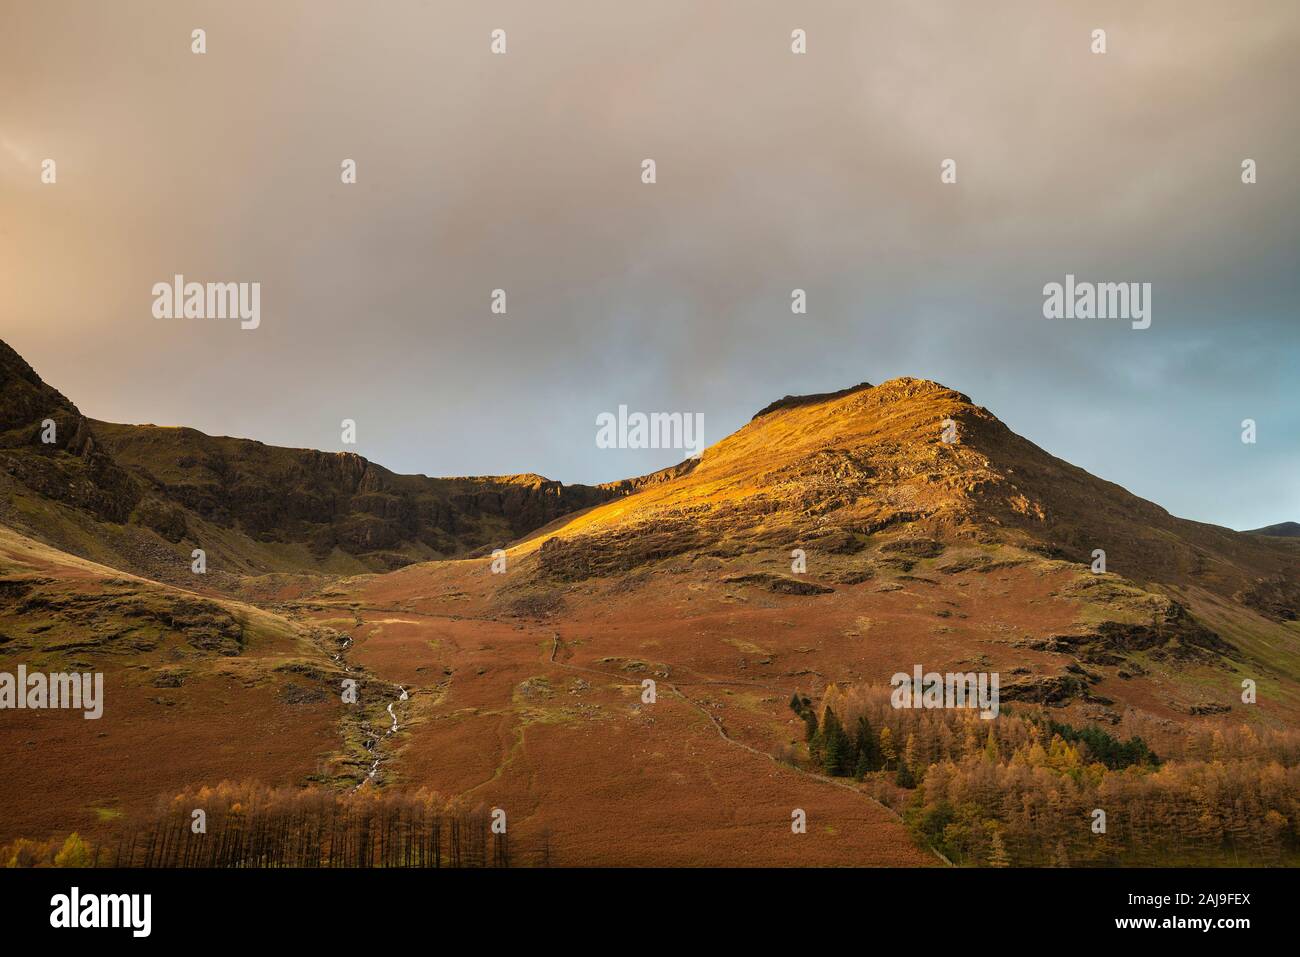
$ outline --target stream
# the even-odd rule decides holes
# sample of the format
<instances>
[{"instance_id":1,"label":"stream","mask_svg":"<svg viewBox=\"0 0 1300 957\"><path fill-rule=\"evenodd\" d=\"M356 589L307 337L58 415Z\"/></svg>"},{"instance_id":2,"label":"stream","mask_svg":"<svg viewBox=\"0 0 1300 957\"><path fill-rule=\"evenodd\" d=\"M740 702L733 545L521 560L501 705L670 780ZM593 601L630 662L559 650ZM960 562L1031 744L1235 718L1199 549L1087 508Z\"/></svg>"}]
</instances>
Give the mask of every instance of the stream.
<instances>
[{"instance_id":1,"label":"stream","mask_svg":"<svg viewBox=\"0 0 1300 957\"><path fill-rule=\"evenodd\" d=\"M371 763L364 777L352 790L353 794L369 781L373 781L379 772L383 759L380 749L383 740L397 732L400 726L395 710L396 703L409 700L409 695L404 687L398 685L400 696L385 707L391 721L391 726L381 735L377 735L367 720L361 720L361 729L364 735L363 746L372 759ZM330 655L333 661L340 666L345 674L353 674L353 668L347 664L344 657L354 642L350 636L344 636L338 652Z\"/></svg>"}]
</instances>

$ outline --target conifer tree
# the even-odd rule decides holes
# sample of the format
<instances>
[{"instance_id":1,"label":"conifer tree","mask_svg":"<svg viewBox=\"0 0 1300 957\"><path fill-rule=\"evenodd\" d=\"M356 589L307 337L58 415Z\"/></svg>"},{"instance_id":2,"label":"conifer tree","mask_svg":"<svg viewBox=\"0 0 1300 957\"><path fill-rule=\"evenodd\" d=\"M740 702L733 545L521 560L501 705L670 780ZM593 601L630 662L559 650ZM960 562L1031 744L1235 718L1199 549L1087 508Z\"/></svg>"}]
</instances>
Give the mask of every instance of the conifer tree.
<instances>
[{"instance_id":1,"label":"conifer tree","mask_svg":"<svg viewBox=\"0 0 1300 957\"><path fill-rule=\"evenodd\" d=\"M991 845L988 860L988 866L1002 868L1010 866L1010 859L1003 842L999 830L993 830L991 838Z\"/></svg>"},{"instance_id":2,"label":"conifer tree","mask_svg":"<svg viewBox=\"0 0 1300 957\"><path fill-rule=\"evenodd\" d=\"M860 749L857 752L857 757L854 769L853 776L859 780L864 779L871 769L867 751Z\"/></svg>"},{"instance_id":3,"label":"conifer tree","mask_svg":"<svg viewBox=\"0 0 1300 957\"><path fill-rule=\"evenodd\" d=\"M881 729L879 736L879 742L881 757L881 769L888 770L892 768L897 755L893 740L893 736L890 728L887 726Z\"/></svg>"},{"instance_id":4,"label":"conifer tree","mask_svg":"<svg viewBox=\"0 0 1300 957\"><path fill-rule=\"evenodd\" d=\"M811 749L813 745L819 738L819 727L816 713L811 708L807 708L802 714L805 724L805 739L808 743Z\"/></svg>"},{"instance_id":5,"label":"conifer tree","mask_svg":"<svg viewBox=\"0 0 1300 957\"><path fill-rule=\"evenodd\" d=\"M879 742L865 714L859 717L857 724L856 750L858 754L858 765L865 765L864 771L879 770L881 763Z\"/></svg>"},{"instance_id":6,"label":"conifer tree","mask_svg":"<svg viewBox=\"0 0 1300 957\"><path fill-rule=\"evenodd\" d=\"M73 832L68 837L54 858L54 866L59 867L83 868L91 866L92 861L91 852L87 844L81 839L77 833Z\"/></svg>"},{"instance_id":7,"label":"conifer tree","mask_svg":"<svg viewBox=\"0 0 1300 957\"><path fill-rule=\"evenodd\" d=\"M843 776L849 772L850 752L850 742L832 708L827 707L823 716L821 736L822 750L822 764L826 772L833 776Z\"/></svg>"},{"instance_id":8,"label":"conifer tree","mask_svg":"<svg viewBox=\"0 0 1300 957\"><path fill-rule=\"evenodd\" d=\"M997 741L993 729L990 725L984 748L984 755L987 761L995 763L999 760L999 750Z\"/></svg>"},{"instance_id":9,"label":"conifer tree","mask_svg":"<svg viewBox=\"0 0 1300 957\"><path fill-rule=\"evenodd\" d=\"M911 789L916 787L916 780L911 770L906 761L899 760L898 769L895 778L895 784L901 787Z\"/></svg>"}]
</instances>

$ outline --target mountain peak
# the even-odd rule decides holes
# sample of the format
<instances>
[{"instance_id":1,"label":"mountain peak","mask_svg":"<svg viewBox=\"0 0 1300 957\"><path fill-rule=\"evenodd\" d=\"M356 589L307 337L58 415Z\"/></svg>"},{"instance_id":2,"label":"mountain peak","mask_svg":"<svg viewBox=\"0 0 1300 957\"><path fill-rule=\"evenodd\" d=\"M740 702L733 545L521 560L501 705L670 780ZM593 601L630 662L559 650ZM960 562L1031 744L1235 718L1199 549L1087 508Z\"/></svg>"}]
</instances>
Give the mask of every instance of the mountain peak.
<instances>
[{"instance_id":1,"label":"mountain peak","mask_svg":"<svg viewBox=\"0 0 1300 957\"><path fill-rule=\"evenodd\" d=\"M993 414L951 388L927 379L902 377L808 396L789 396L767 407L739 430L706 449L694 467L587 512L559 528L542 545L542 571L569 580L621 573L665 559L741 561L749 554L801 550L851 565L859 555L876 562L900 549L934 558L949 549L1009 547L1090 567L1098 548L1130 579L1178 585L1195 585L1285 618L1300 606L1300 591L1273 596L1271 583L1287 558L1258 537L1176 518L1159 507L1056 457L1012 431ZM1205 554L1230 555L1230 561L1207 565Z\"/></svg>"},{"instance_id":2,"label":"mountain peak","mask_svg":"<svg viewBox=\"0 0 1300 957\"><path fill-rule=\"evenodd\" d=\"M1252 534L1276 537L1300 537L1300 524L1291 520L1255 529L1246 530L1245 534Z\"/></svg>"},{"instance_id":3,"label":"mountain peak","mask_svg":"<svg viewBox=\"0 0 1300 957\"><path fill-rule=\"evenodd\" d=\"M833 392L801 395L788 395L769 404L753 415L751 421L779 410L809 405L839 399L860 391L864 391L873 388L871 384L865 381L854 386Z\"/></svg>"},{"instance_id":4,"label":"mountain peak","mask_svg":"<svg viewBox=\"0 0 1300 957\"><path fill-rule=\"evenodd\" d=\"M36 429L44 419L51 418L58 423L60 432L70 436L81 416L71 401L44 381L22 357L4 341L0 339L0 447L29 441L28 433ZM23 430L22 437L5 439L3 434L15 430Z\"/></svg>"},{"instance_id":5,"label":"mountain peak","mask_svg":"<svg viewBox=\"0 0 1300 957\"><path fill-rule=\"evenodd\" d=\"M938 393L948 394L962 403L971 404L968 397L932 380L907 376L900 376L875 385L865 381L853 386L832 392L798 395L788 395L771 403L760 410L752 417L751 422L778 411L821 404L872 392L878 393L880 398L903 399Z\"/></svg>"}]
</instances>

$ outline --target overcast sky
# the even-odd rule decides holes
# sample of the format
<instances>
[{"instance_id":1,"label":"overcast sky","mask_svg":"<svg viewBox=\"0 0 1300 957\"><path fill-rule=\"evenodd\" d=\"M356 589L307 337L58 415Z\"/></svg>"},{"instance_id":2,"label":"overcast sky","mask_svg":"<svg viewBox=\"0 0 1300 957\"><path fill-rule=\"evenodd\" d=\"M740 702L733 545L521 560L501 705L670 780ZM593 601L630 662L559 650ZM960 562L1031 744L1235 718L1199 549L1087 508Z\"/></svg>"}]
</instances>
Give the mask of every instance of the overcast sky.
<instances>
[{"instance_id":1,"label":"overcast sky","mask_svg":"<svg viewBox=\"0 0 1300 957\"><path fill-rule=\"evenodd\" d=\"M965 392L1043 448L1187 517L1241 528L1300 518L1300 109L1300 5L1288 0L1118 2L652 2L104 3L0 0L0 334L87 414L112 421L178 424L285 445L341 449L339 421L356 419L358 452L394 470L435 475L537 472L568 482L600 482L678 462L681 452L597 449L595 416L618 409L702 412L711 444L777 397L914 374ZM192 281L261 282L261 328L245 331L234 322L154 319L152 286L179 272ZM1070 272L1082 280L1152 282L1152 323L1043 319L1043 286ZM808 315L791 315L790 291L807 289ZM792 29L807 30L807 55L790 53ZM490 313L492 289L506 289L508 314ZM940 162L957 160L957 184L940 183ZM339 182L344 158L357 160L357 184ZM490 53L492 29L506 30L507 54ZM641 183L642 159L657 161L657 184ZM1258 443L1241 443L1244 418L1257 420ZM1240 182L1244 158L1257 161L1258 183ZM57 183L41 184L43 159L57 161ZM206 30L207 53L191 53L192 29ZM1096 28L1106 30L1107 53L1089 52Z\"/></svg>"}]
</instances>

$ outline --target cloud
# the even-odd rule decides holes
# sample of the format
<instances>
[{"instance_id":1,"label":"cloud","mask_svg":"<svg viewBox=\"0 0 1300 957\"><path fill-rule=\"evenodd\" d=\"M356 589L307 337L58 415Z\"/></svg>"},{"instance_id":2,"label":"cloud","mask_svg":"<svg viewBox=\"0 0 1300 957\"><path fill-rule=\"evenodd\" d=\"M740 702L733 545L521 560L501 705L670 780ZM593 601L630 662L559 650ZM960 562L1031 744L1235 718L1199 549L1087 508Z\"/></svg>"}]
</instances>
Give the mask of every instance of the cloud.
<instances>
[{"instance_id":1,"label":"cloud","mask_svg":"<svg viewBox=\"0 0 1300 957\"><path fill-rule=\"evenodd\" d=\"M886 5L506 3L487 10L451 3L138 5L129 19L96 2L20 7L0 44L0 88L24 92L7 106L6 128L22 131L23 154L4 141L6 164L48 154L60 160L60 184L4 197L13 214L0 238L6 335L45 375L98 418L176 421L286 444L335 448L340 417L357 419L361 452L395 469L441 474L536 471L569 481L604 481L670 464L673 454L595 449L594 416L623 404L649 411L702 411L713 441L777 396L908 374L929 375L970 394L1040 445L1188 516L1247 527L1300 516L1291 449L1300 422L1287 396L1296 376L1297 117L1292 105L1300 15L1290 2L1250 4L1248 15L1210 2L974 4L953 1ZM151 284L179 272L196 279L262 282L262 329L159 323L149 313ZM1069 272L1092 279L1154 283L1153 328L1048 323L1041 318L1041 286ZM1250 414L1270 424L1254 448L1232 446L1233 423ZM1260 183L1243 187L1237 171L1243 156L1259 161ZM490 56L488 32L507 28L510 53ZM809 315L789 314L792 288L808 290ZM1108 29L1108 54L1088 53L1091 29ZM189 53L189 31L208 29L208 54ZM788 52L794 26L808 30L808 55ZM508 290L508 315L488 312L492 289ZM957 159L958 184L939 183L939 161ZM342 159L358 161L358 184L339 184ZM658 184L640 184L640 161L657 160ZM1159 461L1141 453L1169 435ZM1268 494L1227 496L1244 483Z\"/></svg>"}]
</instances>

